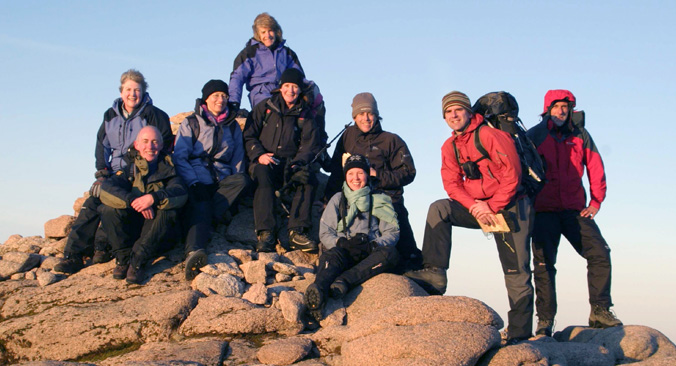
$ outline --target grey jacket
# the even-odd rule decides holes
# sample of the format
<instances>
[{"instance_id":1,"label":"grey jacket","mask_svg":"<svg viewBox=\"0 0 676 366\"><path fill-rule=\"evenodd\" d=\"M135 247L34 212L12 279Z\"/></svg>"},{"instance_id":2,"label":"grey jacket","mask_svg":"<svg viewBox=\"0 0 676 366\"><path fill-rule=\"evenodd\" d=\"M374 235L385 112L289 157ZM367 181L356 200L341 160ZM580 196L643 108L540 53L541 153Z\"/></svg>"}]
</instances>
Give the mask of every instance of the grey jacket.
<instances>
[{"instance_id":1,"label":"grey jacket","mask_svg":"<svg viewBox=\"0 0 676 366\"><path fill-rule=\"evenodd\" d=\"M322 243L326 249L330 249L336 246L337 240L341 237L350 238L358 233L368 234L369 240L374 242L382 246L394 246L399 239L400 231L398 227L384 221L379 220L376 216L371 215L371 222L367 223L369 214L365 212L358 214L351 225L347 228L345 232L337 232L339 216L339 206L342 192L337 192L329 201L322 215L320 222L319 236Z\"/></svg>"}]
</instances>

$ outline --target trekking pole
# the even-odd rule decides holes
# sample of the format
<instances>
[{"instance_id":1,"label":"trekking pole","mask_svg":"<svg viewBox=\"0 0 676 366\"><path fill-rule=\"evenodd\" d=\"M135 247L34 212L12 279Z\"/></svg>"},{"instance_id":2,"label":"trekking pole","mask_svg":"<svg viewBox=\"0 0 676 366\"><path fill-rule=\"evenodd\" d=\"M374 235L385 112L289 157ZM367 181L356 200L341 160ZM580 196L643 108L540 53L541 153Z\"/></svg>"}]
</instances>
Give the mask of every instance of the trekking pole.
<instances>
[{"instance_id":1,"label":"trekking pole","mask_svg":"<svg viewBox=\"0 0 676 366\"><path fill-rule=\"evenodd\" d=\"M321 155L331 146L333 142L341 136L344 132L352 123L352 121L348 122L342 130L330 141L322 148L306 166L310 166L311 165L318 160ZM282 192L286 191L294 182L290 181L285 184L278 190L275 191L275 196L279 198L281 197ZM289 211L282 202L283 207L288 214Z\"/></svg>"}]
</instances>

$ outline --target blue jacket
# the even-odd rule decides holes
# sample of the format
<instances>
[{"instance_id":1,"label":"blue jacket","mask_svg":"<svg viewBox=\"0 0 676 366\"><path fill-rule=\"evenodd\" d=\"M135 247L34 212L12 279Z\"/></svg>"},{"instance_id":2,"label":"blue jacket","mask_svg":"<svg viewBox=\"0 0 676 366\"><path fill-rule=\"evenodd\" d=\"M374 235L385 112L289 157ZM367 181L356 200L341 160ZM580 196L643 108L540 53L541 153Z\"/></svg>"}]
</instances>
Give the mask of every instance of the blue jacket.
<instances>
[{"instance_id":1,"label":"blue jacket","mask_svg":"<svg viewBox=\"0 0 676 366\"><path fill-rule=\"evenodd\" d=\"M341 237L350 238L359 233L368 234L369 241L372 241L382 246L395 246L400 236L400 228L383 220L379 220L375 215L371 215L370 224L368 221L368 212L359 213L346 231L341 233L337 231L339 216L339 209L342 193L338 191L329 201L321 217L319 232L320 239L322 243L327 250L336 246L337 240Z\"/></svg>"},{"instance_id":2,"label":"blue jacket","mask_svg":"<svg viewBox=\"0 0 676 366\"><path fill-rule=\"evenodd\" d=\"M112 105L104 114L103 122L98 132L95 151L96 165L97 170L108 169L112 174L122 169L126 164L123 158L135 140L139 131L148 124L158 128L164 141L164 152L171 152L173 138L168 115L163 111L153 105L149 94L145 93L143 99L137 108L126 119L120 110L125 107L121 98L117 98Z\"/></svg>"},{"instance_id":3,"label":"blue jacket","mask_svg":"<svg viewBox=\"0 0 676 366\"><path fill-rule=\"evenodd\" d=\"M275 43L270 49L253 38L248 41L246 46L235 59L229 83L229 102L241 104L243 86L246 84L246 88L249 92L249 101L252 108L265 99L270 97L272 90L277 88L282 73L289 68L295 68L303 72L301 65L295 52L285 45L285 39Z\"/></svg>"},{"instance_id":4,"label":"blue jacket","mask_svg":"<svg viewBox=\"0 0 676 366\"><path fill-rule=\"evenodd\" d=\"M245 172L244 153L244 144L241 129L235 119L236 114L231 111L226 119L217 125L203 115L201 98L196 100L195 113L184 120L179 127L175 142L173 158L178 173L188 186L198 182L206 184L211 184L221 180L233 174ZM199 126L199 136L195 136L189 122L189 118L195 118Z\"/></svg>"}]
</instances>

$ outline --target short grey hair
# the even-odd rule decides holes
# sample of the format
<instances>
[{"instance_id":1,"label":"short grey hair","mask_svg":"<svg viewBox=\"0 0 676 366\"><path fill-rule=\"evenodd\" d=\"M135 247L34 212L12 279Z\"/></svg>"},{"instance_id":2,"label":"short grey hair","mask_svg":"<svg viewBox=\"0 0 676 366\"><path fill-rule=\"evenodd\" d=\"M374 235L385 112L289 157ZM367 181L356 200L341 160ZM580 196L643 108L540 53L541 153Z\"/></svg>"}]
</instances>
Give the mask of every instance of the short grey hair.
<instances>
[{"instance_id":1,"label":"short grey hair","mask_svg":"<svg viewBox=\"0 0 676 366\"><path fill-rule=\"evenodd\" d=\"M145 129L149 129L155 132L155 133L158 137L158 141L163 147L164 145L163 136L158 128L152 125L147 125L140 130L136 137L135 141L139 143L141 132Z\"/></svg>"},{"instance_id":2,"label":"short grey hair","mask_svg":"<svg viewBox=\"0 0 676 366\"><path fill-rule=\"evenodd\" d=\"M145 93L148 88L148 84L145 79L143 75L140 71L133 69L129 69L122 74L120 78L120 92L122 92L122 86L126 81L131 80L139 84L142 88L141 93Z\"/></svg>"}]
</instances>

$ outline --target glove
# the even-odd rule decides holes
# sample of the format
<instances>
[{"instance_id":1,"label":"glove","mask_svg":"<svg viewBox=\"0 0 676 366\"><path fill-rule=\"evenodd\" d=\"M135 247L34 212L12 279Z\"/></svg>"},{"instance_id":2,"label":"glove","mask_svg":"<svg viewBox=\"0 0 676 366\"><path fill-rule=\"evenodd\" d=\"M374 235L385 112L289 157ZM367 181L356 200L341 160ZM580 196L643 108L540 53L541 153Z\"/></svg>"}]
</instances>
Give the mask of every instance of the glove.
<instances>
[{"instance_id":1,"label":"glove","mask_svg":"<svg viewBox=\"0 0 676 366\"><path fill-rule=\"evenodd\" d=\"M92 196L98 198L100 197L101 187L102 182L107 178L101 177L99 177L92 185L90 188L89 192L90 196Z\"/></svg>"},{"instance_id":2,"label":"glove","mask_svg":"<svg viewBox=\"0 0 676 366\"><path fill-rule=\"evenodd\" d=\"M102 169L95 172L95 177L97 180L101 178L108 178L110 175L110 171L109 171L106 169Z\"/></svg>"},{"instance_id":3,"label":"glove","mask_svg":"<svg viewBox=\"0 0 676 366\"><path fill-rule=\"evenodd\" d=\"M209 194L207 185L199 182L193 184L188 188L189 192L189 198L196 201L200 202L207 201L211 198Z\"/></svg>"},{"instance_id":4,"label":"glove","mask_svg":"<svg viewBox=\"0 0 676 366\"><path fill-rule=\"evenodd\" d=\"M363 260L365 256L369 255L370 243L368 239L368 235L360 233L349 239L341 238L342 240L339 239L336 245L341 248L347 250L351 258L356 262Z\"/></svg>"},{"instance_id":5,"label":"glove","mask_svg":"<svg viewBox=\"0 0 676 366\"><path fill-rule=\"evenodd\" d=\"M290 181L305 185L309 182L310 178L310 174L309 170L307 166L303 166L298 170L294 173L292 175L290 179Z\"/></svg>"}]
</instances>

